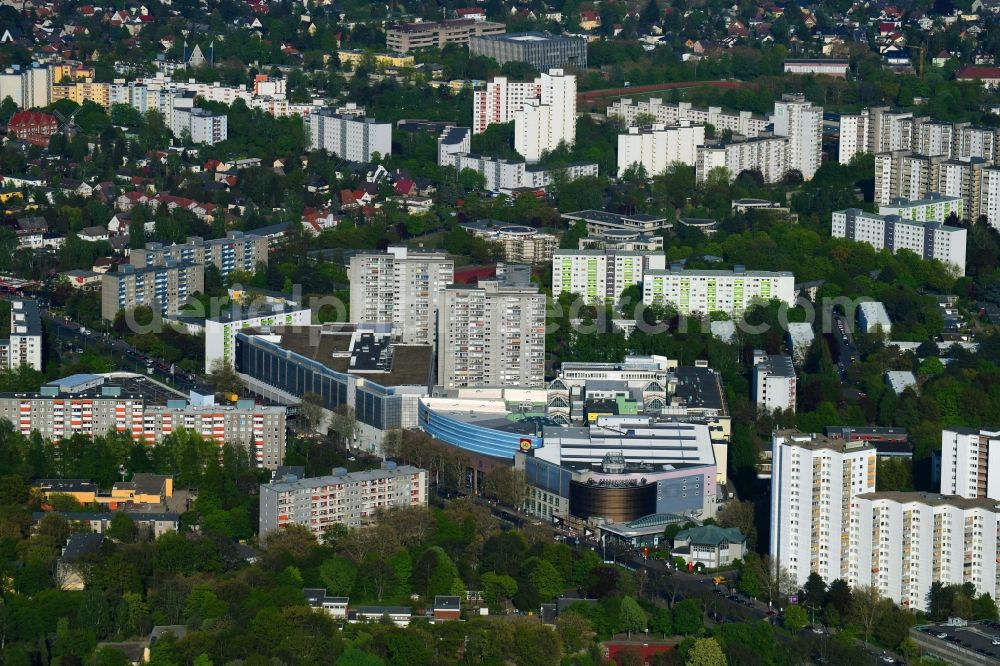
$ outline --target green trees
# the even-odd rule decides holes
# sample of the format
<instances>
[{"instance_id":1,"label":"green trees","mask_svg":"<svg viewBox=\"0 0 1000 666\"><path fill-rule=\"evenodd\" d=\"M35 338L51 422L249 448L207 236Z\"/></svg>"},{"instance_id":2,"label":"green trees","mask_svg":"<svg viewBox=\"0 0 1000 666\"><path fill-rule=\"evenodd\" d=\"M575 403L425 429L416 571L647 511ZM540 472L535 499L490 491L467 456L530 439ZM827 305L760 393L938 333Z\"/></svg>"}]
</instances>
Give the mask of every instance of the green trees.
<instances>
[{"instance_id":1,"label":"green trees","mask_svg":"<svg viewBox=\"0 0 1000 666\"><path fill-rule=\"evenodd\" d=\"M726 658L718 642L713 638L703 638L695 641L690 651L686 662L687 666L725 666L727 663Z\"/></svg>"},{"instance_id":2,"label":"green trees","mask_svg":"<svg viewBox=\"0 0 1000 666\"><path fill-rule=\"evenodd\" d=\"M348 559L341 557L334 557L324 561L320 567L319 574L329 594L333 596L349 596L357 578L357 567Z\"/></svg>"},{"instance_id":3,"label":"green trees","mask_svg":"<svg viewBox=\"0 0 1000 666\"><path fill-rule=\"evenodd\" d=\"M673 610L673 618L674 630L678 633L686 636L694 634L700 633L703 627L703 613L701 605L698 600L691 598L687 598L674 605Z\"/></svg>"},{"instance_id":4,"label":"green trees","mask_svg":"<svg viewBox=\"0 0 1000 666\"><path fill-rule=\"evenodd\" d=\"M647 617L646 613L635 599L631 597L624 597L621 602L620 613L620 623L630 637L632 632L640 632L645 630L647 626Z\"/></svg>"},{"instance_id":5,"label":"green trees","mask_svg":"<svg viewBox=\"0 0 1000 666\"><path fill-rule=\"evenodd\" d=\"M791 632L796 633L804 629L809 622L809 615L803 607L797 604L790 604L785 608L784 615L784 626Z\"/></svg>"}]
</instances>

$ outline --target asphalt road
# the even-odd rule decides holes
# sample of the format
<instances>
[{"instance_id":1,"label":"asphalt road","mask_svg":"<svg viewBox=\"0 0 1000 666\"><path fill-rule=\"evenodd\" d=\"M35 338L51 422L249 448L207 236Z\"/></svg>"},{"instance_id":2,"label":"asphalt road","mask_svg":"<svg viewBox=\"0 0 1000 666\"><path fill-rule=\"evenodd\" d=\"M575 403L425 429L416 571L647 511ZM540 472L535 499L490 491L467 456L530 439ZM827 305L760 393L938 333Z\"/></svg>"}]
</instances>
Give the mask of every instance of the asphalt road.
<instances>
[{"instance_id":1,"label":"asphalt road","mask_svg":"<svg viewBox=\"0 0 1000 666\"><path fill-rule=\"evenodd\" d=\"M182 392L194 391L213 393L212 388L195 375L178 370L171 372L171 364L164 360L152 357L124 341L106 334L82 328L79 324L65 317L54 314L46 309L42 309L41 315L53 333L56 343L76 349L95 349L112 355L116 369L130 371L149 375L159 380L172 385Z\"/></svg>"},{"instance_id":2,"label":"asphalt road","mask_svg":"<svg viewBox=\"0 0 1000 666\"><path fill-rule=\"evenodd\" d=\"M860 355L853 339L853 333L842 315L838 314L833 314L834 326L831 335L835 343L835 347L837 350L837 366L841 381L846 382L847 372L851 365L859 359Z\"/></svg>"}]
</instances>

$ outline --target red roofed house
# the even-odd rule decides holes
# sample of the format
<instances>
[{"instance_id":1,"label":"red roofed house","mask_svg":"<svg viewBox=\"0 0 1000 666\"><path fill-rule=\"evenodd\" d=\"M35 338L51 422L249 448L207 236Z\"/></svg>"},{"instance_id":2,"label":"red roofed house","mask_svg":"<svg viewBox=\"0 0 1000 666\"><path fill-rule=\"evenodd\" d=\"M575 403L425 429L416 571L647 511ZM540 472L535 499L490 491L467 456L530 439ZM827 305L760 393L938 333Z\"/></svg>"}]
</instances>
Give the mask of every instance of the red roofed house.
<instances>
[{"instance_id":1,"label":"red roofed house","mask_svg":"<svg viewBox=\"0 0 1000 666\"><path fill-rule=\"evenodd\" d=\"M416 184L412 179L400 179L394 184L394 189L397 194L401 196L408 196L415 194Z\"/></svg>"},{"instance_id":2,"label":"red roofed house","mask_svg":"<svg viewBox=\"0 0 1000 666\"><path fill-rule=\"evenodd\" d=\"M8 133L13 135L22 140L43 141L47 144L47 139L57 132L59 128L59 123L55 117L46 113L31 111L20 111L13 114L8 124Z\"/></svg>"},{"instance_id":3,"label":"red roofed house","mask_svg":"<svg viewBox=\"0 0 1000 666\"><path fill-rule=\"evenodd\" d=\"M982 85L988 89L997 89L1000 85L1000 67L967 66L956 72L956 79L960 81L978 81Z\"/></svg>"}]
</instances>

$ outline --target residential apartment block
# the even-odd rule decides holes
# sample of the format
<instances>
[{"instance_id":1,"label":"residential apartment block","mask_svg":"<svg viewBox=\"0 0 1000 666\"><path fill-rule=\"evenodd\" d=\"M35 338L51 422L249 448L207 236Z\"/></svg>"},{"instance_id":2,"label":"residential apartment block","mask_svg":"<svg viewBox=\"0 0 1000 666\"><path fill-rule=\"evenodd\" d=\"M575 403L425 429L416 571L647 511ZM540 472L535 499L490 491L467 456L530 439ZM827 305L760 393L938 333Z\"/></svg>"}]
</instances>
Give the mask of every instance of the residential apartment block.
<instances>
[{"instance_id":1,"label":"residential apartment block","mask_svg":"<svg viewBox=\"0 0 1000 666\"><path fill-rule=\"evenodd\" d=\"M587 39L580 37L561 35L555 35L545 32L538 32L507 34L489 33L485 31L469 39L469 56L479 55L494 59L501 65L510 62L526 63L541 71L553 68L575 67L585 69L587 65Z\"/></svg>"},{"instance_id":2,"label":"residential apartment block","mask_svg":"<svg viewBox=\"0 0 1000 666\"><path fill-rule=\"evenodd\" d=\"M791 170L799 170L804 180L810 180L820 167L822 156L823 109L805 100L802 95L786 95L779 101L775 102L774 111L770 116L775 136L787 137L786 169Z\"/></svg>"},{"instance_id":3,"label":"residential apartment block","mask_svg":"<svg viewBox=\"0 0 1000 666\"><path fill-rule=\"evenodd\" d=\"M875 301L867 301L859 304L857 310L858 326L859 330L865 333L873 333L880 329L885 334L891 333L891 320L883 303Z\"/></svg>"},{"instance_id":4,"label":"residential apartment block","mask_svg":"<svg viewBox=\"0 0 1000 666\"><path fill-rule=\"evenodd\" d=\"M159 265L137 267L133 265L121 265L115 273L104 274L101 279L101 313L104 320L113 321L119 311L132 311L138 306L148 306L165 315L177 314L192 294L204 291L204 264L178 262L169 258Z\"/></svg>"},{"instance_id":5,"label":"residential apartment block","mask_svg":"<svg viewBox=\"0 0 1000 666\"><path fill-rule=\"evenodd\" d=\"M437 141L438 149L438 164L441 166L455 166L455 154L468 154L471 149L471 132L470 128L452 126L447 128L439 137Z\"/></svg>"},{"instance_id":6,"label":"residential apartment block","mask_svg":"<svg viewBox=\"0 0 1000 666\"><path fill-rule=\"evenodd\" d=\"M331 476L304 478L288 482L271 483L260 486L259 534L262 538L272 531L291 524L301 525L320 538L327 529L339 525L354 527L373 522L378 511L395 508L427 506L428 476L426 470L407 465L397 466L393 463L383 463L383 468L349 473L340 468Z\"/></svg>"},{"instance_id":7,"label":"residential apartment block","mask_svg":"<svg viewBox=\"0 0 1000 666\"><path fill-rule=\"evenodd\" d=\"M562 217L571 222L583 221L587 227L588 234L610 238L637 238L643 236L652 236L663 230L669 229L671 225L665 217L645 213L621 214L595 210L584 210L562 213Z\"/></svg>"},{"instance_id":8,"label":"residential apartment block","mask_svg":"<svg viewBox=\"0 0 1000 666\"><path fill-rule=\"evenodd\" d=\"M616 303L626 287L642 284L644 274L649 270L665 270L665 258L664 254L609 250L590 249L586 250L556 250L552 257L552 281L553 299L564 293L580 295L587 305L602 303Z\"/></svg>"},{"instance_id":9,"label":"residential apartment block","mask_svg":"<svg viewBox=\"0 0 1000 666\"><path fill-rule=\"evenodd\" d=\"M877 250L887 249L894 254L902 249L909 250L928 260L939 260L957 270L961 276L965 273L967 230L963 228L947 226L939 222L923 222L902 218L895 214L885 215L869 213L856 208L832 212L831 236L867 243Z\"/></svg>"},{"instance_id":10,"label":"residential apartment block","mask_svg":"<svg viewBox=\"0 0 1000 666\"><path fill-rule=\"evenodd\" d=\"M848 442L796 431L778 430L772 436L771 512L770 519L770 554L777 564L789 572L797 585L804 585L810 573L818 573L826 582L848 577L852 553L849 541L852 502L860 495L876 491L876 449L862 442Z\"/></svg>"},{"instance_id":11,"label":"residential apartment block","mask_svg":"<svg viewBox=\"0 0 1000 666\"><path fill-rule=\"evenodd\" d=\"M203 335L205 342L205 373L211 372L214 364L219 361L229 367L234 367L235 357L236 334L243 329L266 327L284 327L307 326L311 324L311 309L296 304L274 303L254 303L247 307L235 304L219 313L210 313L204 317L180 316L170 321L190 335Z\"/></svg>"},{"instance_id":12,"label":"residential apartment block","mask_svg":"<svg viewBox=\"0 0 1000 666\"><path fill-rule=\"evenodd\" d=\"M540 165L494 157L467 153L456 153L449 158L457 173L469 168L485 178L485 190L509 194L525 188L532 190L538 190L549 186L557 175L569 180L573 180L584 177L597 177L599 173L598 165L594 163L575 163L551 169L547 169Z\"/></svg>"},{"instance_id":13,"label":"residential apartment block","mask_svg":"<svg viewBox=\"0 0 1000 666\"><path fill-rule=\"evenodd\" d=\"M185 243L166 245L159 243L147 243L145 248L132 250L129 255L131 265L137 268L147 268L162 265L169 260L179 263L202 264L213 264L224 278L234 271L255 272L260 264L268 264L268 237L250 232L230 231L225 238L221 238L206 240L199 237L188 237Z\"/></svg>"},{"instance_id":14,"label":"residential apartment block","mask_svg":"<svg viewBox=\"0 0 1000 666\"><path fill-rule=\"evenodd\" d=\"M485 90L478 90L473 92L473 133L478 134L484 132L491 124L513 122L515 112L521 109L527 100L540 98L542 82L541 78L523 82L510 80L506 77L495 77L487 83Z\"/></svg>"},{"instance_id":15,"label":"residential apartment block","mask_svg":"<svg viewBox=\"0 0 1000 666\"><path fill-rule=\"evenodd\" d=\"M660 124L655 124L647 128L629 127L627 133L618 135L618 176L624 174L626 170L635 165L641 166L648 177L662 174L675 163L694 166L697 156L697 147L705 143L705 125L693 125L687 121L681 121L678 125L668 126Z\"/></svg>"},{"instance_id":16,"label":"residential apartment block","mask_svg":"<svg viewBox=\"0 0 1000 666\"><path fill-rule=\"evenodd\" d=\"M468 222L461 225L464 230L495 245L502 250L504 261L516 264L537 264L549 262L559 243L559 238L556 234L542 232L535 228L521 225L510 225L497 220L479 220L472 222Z\"/></svg>"},{"instance_id":17,"label":"residential apartment block","mask_svg":"<svg viewBox=\"0 0 1000 666\"><path fill-rule=\"evenodd\" d=\"M23 365L38 371L42 371L42 341L43 335L38 303L33 300L18 300L10 301L11 312L10 317L10 338L0 341L0 369L16 369Z\"/></svg>"},{"instance_id":18,"label":"residential apartment block","mask_svg":"<svg viewBox=\"0 0 1000 666\"><path fill-rule=\"evenodd\" d=\"M505 387L534 388L544 385L546 299L530 281L527 271L516 270L496 280L480 280L477 286L452 284L442 292L439 322L438 384L447 388L476 387Z\"/></svg>"},{"instance_id":19,"label":"residential apartment block","mask_svg":"<svg viewBox=\"0 0 1000 666\"><path fill-rule=\"evenodd\" d=\"M1000 501L1000 471L991 474L992 469L1000 470L1000 431L996 430L952 427L942 431L941 462L941 479L940 492L945 495L955 495L965 498L986 498Z\"/></svg>"},{"instance_id":20,"label":"residential apartment block","mask_svg":"<svg viewBox=\"0 0 1000 666\"><path fill-rule=\"evenodd\" d=\"M841 114L840 119L840 138L838 159L841 164L848 164L855 155L866 152L874 154L900 150L926 155L966 161L977 159L991 161L996 159L998 146L997 132L995 128L973 126L968 123L950 123L932 120L928 117L916 117L910 112L891 112L888 107L872 107L855 114Z\"/></svg>"},{"instance_id":21,"label":"residential apartment block","mask_svg":"<svg viewBox=\"0 0 1000 666\"><path fill-rule=\"evenodd\" d=\"M284 458L286 423L285 407L255 405L253 400L240 400L234 405L196 404L183 399L167 400L166 404L150 404L146 391L131 390L143 379L128 374L112 373L108 375L74 375L42 386L38 393L0 394L0 418L11 422L17 431L27 436L36 431L45 439L59 440L75 435L96 436L114 432L130 434L133 440L153 446L172 433L185 428L221 445L227 443L245 447L258 466L271 469L281 465Z\"/></svg>"},{"instance_id":22,"label":"residential apartment block","mask_svg":"<svg viewBox=\"0 0 1000 666\"><path fill-rule=\"evenodd\" d=\"M681 121L703 125L710 124L720 133L727 130L735 134L747 137L755 137L766 131L771 123L768 119L747 111L740 111L732 113L724 112L721 107L695 107L689 102L666 103L660 98L652 98L648 100L635 102L629 98L622 98L607 108L606 113L609 118L614 117L622 118L627 126L635 126L639 120L652 118L653 122L667 126L680 124Z\"/></svg>"},{"instance_id":23,"label":"residential apartment block","mask_svg":"<svg viewBox=\"0 0 1000 666\"><path fill-rule=\"evenodd\" d=\"M752 400L758 409L770 412L779 410L795 412L797 405L797 378L795 368L791 357L784 355L766 355L757 349L754 353L753 368Z\"/></svg>"},{"instance_id":24,"label":"residential apartment block","mask_svg":"<svg viewBox=\"0 0 1000 666\"><path fill-rule=\"evenodd\" d=\"M730 181L735 180L744 171L758 171L766 184L780 181L791 168L788 161L789 153L789 139L785 137L759 137L745 140L713 145L698 146L696 161L696 177L699 182L704 182L713 170L723 168L727 170Z\"/></svg>"},{"instance_id":25,"label":"residential apartment block","mask_svg":"<svg viewBox=\"0 0 1000 666\"><path fill-rule=\"evenodd\" d=\"M571 145L575 142L576 130L576 76L564 74L563 69L552 69L540 76L539 96L535 98L525 99L519 109L513 111L515 149L527 162L537 162L545 152L555 150L560 144Z\"/></svg>"},{"instance_id":26,"label":"residential apartment block","mask_svg":"<svg viewBox=\"0 0 1000 666\"><path fill-rule=\"evenodd\" d=\"M396 334L404 344L432 344L435 340L443 290L454 281L454 263L444 252L408 250L404 247L390 247L384 252L359 252L350 258L349 276L351 289L350 318L351 323L391 324Z\"/></svg>"},{"instance_id":27,"label":"residential apartment block","mask_svg":"<svg viewBox=\"0 0 1000 666\"><path fill-rule=\"evenodd\" d=\"M371 162L376 153L383 157L391 154L392 142L392 123L380 122L374 119L336 113L334 109L324 108L307 115L303 120L308 138L310 150L324 150L345 160L355 162Z\"/></svg>"},{"instance_id":28,"label":"residential apartment block","mask_svg":"<svg viewBox=\"0 0 1000 666\"><path fill-rule=\"evenodd\" d=\"M749 271L738 265L732 270L690 270L678 268L646 271L643 280L643 301L646 305L659 304L672 306L681 314L723 312L732 316L739 316L756 301L768 301L776 299L791 306L795 303L794 276L789 272Z\"/></svg>"},{"instance_id":29,"label":"residential apartment block","mask_svg":"<svg viewBox=\"0 0 1000 666\"><path fill-rule=\"evenodd\" d=\"M386 45L389 52L406 53L414 49L431 47L442 48L448 44L469 44L472 36L497 35L506 33L506 26L500 23L470 19L454 19L438 22L428 22L402 23L389 27L386 34Z\"/></svg>"},{"instance_id":30,"label":"residential apartment block","mask_svg":"<svg viewBox=\"0 0 1000 666\"><path fill-rule=\"evenodd\" d=\"M1000 592L997 563L1000 555L1000 506L992 499L975 499L916 492L876 492L856 495L851 501L848 568L845 578L851 586L870 585L905 609L926 612L928 593L934 583L963 585L971 583L977 595L988 593L992 597Z\"/></svg>"},{"instance_id":31,"label":"residential apartment block","mask_svg":"<svg viewBox=\"0 0 1000 666\"><path fill-rule=\"evenodd\" d=\"M892 200L889 205L879 207L879 215L895 215L906 220L911 220L919 222L945 222L950 216L955 215L960 221L964 216L964 200L958 196L947 196L937 193L931 193L925 198L916 200L898 199Z\"/></svg>"},{"instance_id":32,"label":"residential apartment block","mask_svg":"<svg viewBox=\"0 0 1000 666\"><path fill-rule=\"evenodd\" d=\"M227 140L228 136L228 117L224 114L197 107L189 108L175 109L171 124L171 129L175 136L180 138L186 130L193 142L197 144L201 143L212 145Z\"/></svg>"}]
</instances>

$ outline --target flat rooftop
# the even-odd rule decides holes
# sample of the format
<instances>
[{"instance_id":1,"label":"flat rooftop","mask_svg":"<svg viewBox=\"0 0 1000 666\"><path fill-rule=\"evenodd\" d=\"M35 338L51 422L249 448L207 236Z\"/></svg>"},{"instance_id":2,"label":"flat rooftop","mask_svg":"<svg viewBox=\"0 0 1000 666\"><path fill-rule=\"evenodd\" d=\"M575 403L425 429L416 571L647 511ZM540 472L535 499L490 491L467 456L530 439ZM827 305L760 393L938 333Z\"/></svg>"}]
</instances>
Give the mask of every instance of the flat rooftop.
<instances>
[{"instance_id":1,"label":"flat rooftop","mask_svg":"<svg viewBox=\"0 0 1000 666\"><path fill-rule=\"evenodd\" d=\"M377 352L374 340L368 350L359 350L356 358L352 353L351 343L357 328L353 323L316 326L259 328L243 330L240 334L252 337L258 335L279 336L280 342L259 339L259 344L272 344L300 356L321 364L334 372L368 378L384 386L423 386L427 384L432 358L433 349L431 345L378 345ZM352 359L356 359L357 367L351 365Z\"/></svg>"},{"instance_id":2,"label":"flat rooftop","mask_svg":"<svg viewBox=\"0 0 1000 666\"><path fill-rule=\"evenodd\" d=\"M709 368L690 366L679 366L673 371L677 379L676 395L684 400L688 408L726 411L726 405L723 397L721 381L718 373Z\"/></svg>"},{"instance_id":3,"label":"flat rooftop","mask_svg":"<svg viewBox=\"0 0 1000 666\"><path fill-rule=\"evenodd\" d=\"M278 492L288 492L318 488L330 485L366 482L415 474L425 470L409 465L402 465L391 469L382 468L341 474L306 478L288 482L271 483L261 487Z\"/></svg>"}]
</instances>

